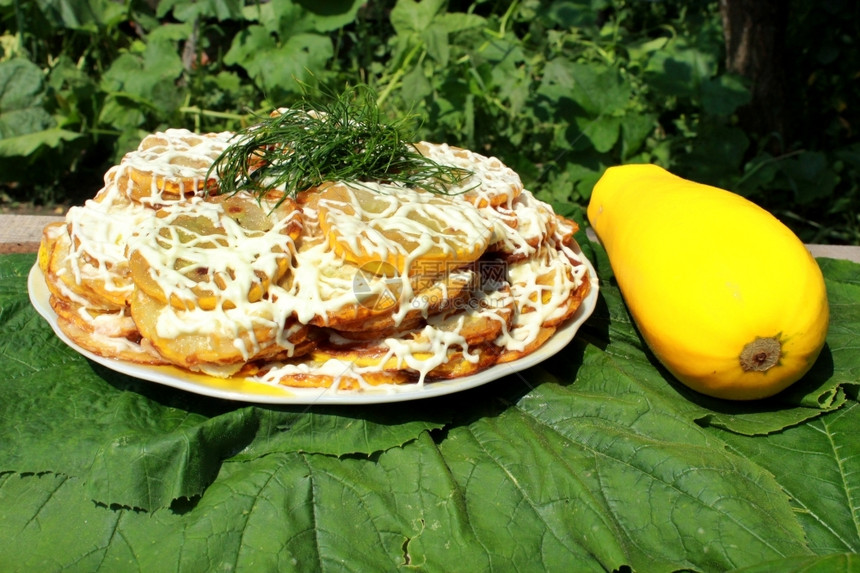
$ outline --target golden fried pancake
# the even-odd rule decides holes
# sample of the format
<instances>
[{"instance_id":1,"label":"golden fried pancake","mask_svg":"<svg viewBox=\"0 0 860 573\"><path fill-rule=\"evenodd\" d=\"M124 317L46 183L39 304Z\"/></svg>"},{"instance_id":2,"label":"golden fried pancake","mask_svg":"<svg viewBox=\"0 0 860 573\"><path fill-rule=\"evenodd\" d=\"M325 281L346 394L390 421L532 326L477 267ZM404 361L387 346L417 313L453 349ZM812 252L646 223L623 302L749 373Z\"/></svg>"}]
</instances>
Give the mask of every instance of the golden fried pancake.
<instances>
[{"instance_id":1,"label":"golden fried pancake","mask_svg":"<svg viewBox=\"0 0 860 573\"><path fill-rule=\"evenodd\" d=\"M245 193L171 204L158 210L155 217L129 241L128 254L133 282L150 296L181 309L200 308L210 310L220 306L234 308L243 301L256 302L266 295L269 285L279 280L287 270L293 249L293 243L301 228L300 214L292 200L285 199L279 204L265 204Z\"/></svg>"},{"instance_id":2,"label":"golden fried pancake","mask_svg":"<svg viewBox=\"0 0 860 573\"><path fill-rule=\"evenodd\" d=\"M579 230L579 227L577 223L559 215L555 215L556 223L550 237L557 247L565 246L572 249L575 245L574 236Z\"/></svg>"},{"instance_id":3,"label":"golden fried pancake","mask_svg":"<svg viewBox=\"0 0 860 573\"><path fill-rule=\"evenodd\" d=\"M455 333L463 338L469 346L473 346L496 339L500 333L511 325L516 309L516 304L511 292L509 284L500 284L495 291L476 290L471 293L471 297L462 304L454 304L444 312L428 318L427 323L430 327L443 332Z\"/></svg>"},{"instance_id":4,"label":"golden fried pancake","mask_svg":"<svg viewBox=\"0 0 860 573\"><path fill-rule=\"evenodd\" d=\"M58 326L69 339L77 345L99 356L116 359L136 364L155 365L163 365L168 363L164 359L151 349L144 341L138 342L119 336L112 336L79 328L77 324L71 322L60 316L57 320Z\"/></svg>"},{"instance_id":5,"label":"golden fried pancake","mask_svg":"<svg viewBox=\"0 0 860 573\"><path fill-rule=\"evenodd\" d=\"M128 261L125 254L127 241L138 227L155 216L154 210L131 202L106 178L106 185L95 199L86 201L83 206L71 206L66 215L68 234L71 241L65 261L57 261L56 265L67 267L66 279L73 277L77 285L67 284L73 291L78 284L84 291L93 293L95 300L117 306L125 306L133 290Z\"/></svg>"},{"instance_id":6,"label":"golden fried pancake","mask_svg":"<svg viewBox=\"0 0 860 573\"><path fill-rule=\"evenodd\" d=\"M126 282L121 276L93 267L84 261L72 255L72 241L67 232L56 235L55 239L45 251L50 254L45 273L45 279L49 292L57 297L71 300L83 305L112 310L119 310L125 307L127 294L131 292L130 281Z\"/></svg>"},{"instance_id":7,"label":"golden fried pancake","mask_svg":"<svg viewBox=\"0 0 860 573\"><path fill-rule=\"evenodd\" d=\"M391 280L391 293L404 293L408 296L400 295L385 312L350 320L340 313L336 320L329 320L327 325L334 329L344 332L349 336L365 339L370 335L382 336L386 332L390 333L401 330L410 329L421 324L424 320L448 309L466 306L473 295L473 288L477 281L475 273L470 269L458 269L435 279L435 281L416 291L412 281L398 277ZM354 281L354 285L363 283Z\"/></svg>"},{"instance_id":8,"label":"golden fried pancake","mask_svg":"<svg viewBox=\"0 0 860 573\"><path fill-rule=\"evenodd\" d=\"M500 353L497 359L498 364L511 362L527 356L545 344L558 328L554 326L538 326L532 331L528 332L528 336L524 336L521 344L504 347L500 347ZM518 334L524 334L526 333L521 326Z\"/></svg>"},{"instance_id":9,"label":"golden fried pancake","mask_svg":"<svg viewBox=\"0 0 860 573\"><path fill-rule=\"evenodd\" d=\"M63 222L54 222L46 225L43 229L39 248L37 256L37 263L43 274L47 274L53 251L57 242L62 235L68 236L66 224Z\"/></svg>"},{"instance_id":10,"label":"golden fried pancake","mask_svg":"<svg viewBox=\"0 0 860 573\"><path fill-rule=\"evenodd\" d=\"M413 145L415 149L424 156L442 165L457 167L473 172L472 176L449 190L450 195L463 194L464 199L477 207L497 206L508 204L523 191L523 184L518 174L495 157L488 157L469 150L444 144L420 142Z\"/></svg>"},{"instance_id":11,"label":"golden fried pancake","mask_svg":"<svg viewBox=\"0 0 860 573\"><path fill-rule=\"evenodd\" d=\"M368 326L362 330L359 323L328 329L329 335L327 345L335 347L346 347L363 344L369 341L382 341L389 338L401 338L414 337L426 326L445 332L456 332L470 345L477 344L495 339L503 328L511 322L514 311L514 302L508 287L504 285L499 291L492 293L477 293L465 290L457 300L447 300L445 305L436 308L429 314L416 310L410 310L402 321L396 322L393 317L385 316L372 318L363 322Z\"/></svg>"},{"instance_id":12,"label":"golden fried pancake","mask_svg":"<svg viewBox=\"0 0 860 573\"><path fill-rule=\"evenodd\" d=\"M127 153L121 161L121 169L117 176L117 184L132 200L149 204L161 204L194 195L200 195L215 188L217 181L209 171L214 162L228 146L233 134L228 132L197 134L185 129L167 129L166 131L150 134L141 141L137 150Z\"/></svg>"},{"instance_id":13,"label":"golden fried pancake","mask_svg":"<svg viewBox=\"0 0 860 573\"><path fill-rule=\"evenodd\" d=\"M137 327L127 307L120 309L112 309L96 307L72 300L51 295L49 299L49 304L59 317L73 324L82 331L90 332L111 337L132 338L138 336Z\"/></svg>"},{"instance_id":14,"label":"golden fried pancake","mask_svg":"<svg viewBox=\"0 0 860 573\"><path fill-rule=\"evenodd\" d=\"M551 206L537 199L528 190L524 191L512 201L509 208L493 208L481 210L488 218L492 218L498 213L500 223L508 226L498 230L494 235L494 240L487 250L497 254L509 262L525 259L534 254L537 250L556 230L559 225L559 218L553 211ZM511 216L514 220L513 225L507 222Z\"/></svg>"},{"instance_id":15,"label":"golden fried pancake","mask_svg":"<svg viewBox=\"0 0 860 573\"><path fill-rule=\"evenodd\" d=\"M459 344L444 344L438 345L429 340L413 341L398 339L387 339L387 345L380 345L371 343L346 347L332 347L318 348L311 353L312 359L318 362L335 361L352 364L356 367L367 371L398 372L412 373L419 381L431 380L439 378L450 378L474 374L493 365L501 351L500 347L492 343L487 343L465 348Z\"/></svg>"},{"instance_id":16,"label":"golden fried pancake","mask_svg":"<svg viewBox=\"0 0 860 573\"><path fill-rule=\"evenodd\" d=\"M399 333L395 336L369 341L352 341L340 336L334 336L326 343L322 341L312 355L316 361L336 360L352 362L358 367L413 372L421 378L447 378L472 374L491 366L502 349L492 343L509 326L514 310L514 302L506 288L494 293L475 293L470 303L430 317L422 327Z\"/></svg>"},{"instance_id":17,"label":"golden fried pancake","mask_svg":"<svg viewBox=\"0 0 860 573\"><path fill-rule=\"evenodd\" d=\"M573 291L580 286L582 279L577 276L577 268L558 250L550 245L544 245L534 256L509 264L508 269L512 290L522 309L529 310L534 309L544 314L544 320L551 318L555 310L563 305Z\"/></svg>"},{"instance_id":18,"label":"golden fried pancake","mask_svg":"<svg viewBox=\"0 0 860 573\"><path fill-rule=\"evenodd\" d=\"M275 384L296 388L328 388L339 391L356 391L382 385L395 385L415 382L415 375L404 371L385 371L361 368L352 363L335 360L318 361L311 357L304 357L299 359L250 364L240 372L243 377L269 384Z\"/></svg>"},{"instance_id":19,"label":"golden fried pancake","mask_svg":"<svg viewBox=\"0 0 860 573\"><path fill-rule=\"evenodd\" d=\"M279 283L274 293L279 302L293 308L298 319L305 323L353 332L391 331L403 324L413 324L418 316L425 317L439 311L448 303L469 296L468 290L474 281L474 272L467 268L427 276L423 275L403 276L391 269L383 269L373 261L360 267L334 251L317 223L316 211L306 194L300 194L298 201L303 211L303 230L297 241L297 250L290 270Z\"/></svg>"},{"instance_id":20,"label":"golden fried pancake","mask_svg":"<svg viewBox=\"0 0 860 573\"><path fill-rule=\"evenodd\" d=\"M272 310L272 305L267 301L243 304L235 308L208 310L199 309L181 310L147 295L142 289L136 289L131 301L131 314L141 333L167 362L195 371L202 371L216 376L232 374L248 361L293 356L308 352L314 344L308 340L308 327L296 322L285 325Z\"/></svg>"},{"instance_id":21,"label":"golden fried pancake","mask_svg":"<svg viewBox=\"0 0 860 573\"><path fill-rule=\"evenodd\" d=\"M397 308L401 294L401 280L365 272L359 267L344 260L329 249L324 242L314 242L300 239L291 267L278 284L274 294L278 302L291 310L300 321L319 326L331 326L365 320L382 315L390 316Z\"/></svg>"},{"instance_id":22,"label":"golden fried pancake","mask_svg":"<svg viewBox=\"0 0 860 573\"><path fill-rule=\"evenodd\" d=\"M468 352L449 352L446 360L428 372L428 378L433 379L450 379L473 375L478 373L496 364L501 351L500 347L491 343L484 343L469 348Z\"/></svg>"},{"instance_id":23,"label":"golden fried pancake","mask_svg":"<svg viewBox=\"0 0 860 573\"><path fill-rule=\"evenodd\" d=\"M335 184L319 191L318 206L319 224L334 251L358 266L382 263L380 269L394 268L398 275L415 275L436 276L477 260L486 251L492 232L476 208L458 198L390 185L363 183L353 185Z\"/></svg>"},{"instance_id":24,"label":"golden fried pancake","mask_svg":"<svg viewBox=\"0 0 860 573\"><path fill-rule=\"evenodd\" d=\"M508 265L508 273L512 293L517 306L511 328L495 341L504 350L503 355L507 361L523 357L542 345L555 331L557 327L573 315L590 289L586 268L572 250L561 248L549 239L535 254L528 258Z\"/></svg>"}]
</instances>

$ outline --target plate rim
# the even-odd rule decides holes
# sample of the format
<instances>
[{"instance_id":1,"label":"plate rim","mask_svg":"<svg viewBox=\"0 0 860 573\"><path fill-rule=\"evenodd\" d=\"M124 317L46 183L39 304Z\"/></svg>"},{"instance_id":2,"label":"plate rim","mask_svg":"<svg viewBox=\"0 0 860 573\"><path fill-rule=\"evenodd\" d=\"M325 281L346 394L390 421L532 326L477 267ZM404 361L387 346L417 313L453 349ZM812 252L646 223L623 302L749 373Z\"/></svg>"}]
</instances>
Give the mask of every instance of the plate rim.
<instances>
[{"instance_id":1,"label":"plate rim","mask_svg":"<svg viewBox=\"0 0 860 573\"><path fill-rule=\"evenodd\" d=\"M260 388L260 392L207 385L194 380L203 376L172 366L152 366L131 363L113 358L100 356L77 345L59 327L57 315L51 307L49 301L50 293L38 261L29 270L27 287L31 304L49 325L60 340L79 354L115 372L146 381L205 396L239 402L290 405L365 405L417 400L447 395L471 389L516 373L536 365L560 352L571 342L582 325L595 310L599 289L599 281L592 264L577 247L576 252L586 267L590 288L575 314L570 318L537 350L517 360L492 366L475 374L452 379L410 384L379 386L369 389L339 391L328 388L296 388L253 382L248 384ZM217 384L218 378L208 377Z\"/></svg>"}]
</instances>

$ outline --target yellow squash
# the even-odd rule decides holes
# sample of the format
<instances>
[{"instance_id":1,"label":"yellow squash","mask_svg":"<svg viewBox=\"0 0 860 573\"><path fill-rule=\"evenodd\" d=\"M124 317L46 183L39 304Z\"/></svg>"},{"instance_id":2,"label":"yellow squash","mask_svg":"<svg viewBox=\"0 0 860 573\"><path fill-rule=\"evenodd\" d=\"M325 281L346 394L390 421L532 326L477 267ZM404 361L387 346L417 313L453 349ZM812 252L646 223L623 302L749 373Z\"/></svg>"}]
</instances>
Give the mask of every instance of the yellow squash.
<instances>
[{"instance_id":1,"label":"yellow squash","mask_svg":"<svg viewBox=\"0 0 860 573\"><path fill-rule=\"evenodd\" d=\"M609 168L595 186L587 211L588 219L605 248L622 295L643 338L660 361L680 381L703 394L727 399L748 400L772 396L798 380L810 369L823 347L830 314L823 277L817 263L799 239L770 213L737 194L680 178L655 165L627 165Z\"/></svg>"}]
</instances>

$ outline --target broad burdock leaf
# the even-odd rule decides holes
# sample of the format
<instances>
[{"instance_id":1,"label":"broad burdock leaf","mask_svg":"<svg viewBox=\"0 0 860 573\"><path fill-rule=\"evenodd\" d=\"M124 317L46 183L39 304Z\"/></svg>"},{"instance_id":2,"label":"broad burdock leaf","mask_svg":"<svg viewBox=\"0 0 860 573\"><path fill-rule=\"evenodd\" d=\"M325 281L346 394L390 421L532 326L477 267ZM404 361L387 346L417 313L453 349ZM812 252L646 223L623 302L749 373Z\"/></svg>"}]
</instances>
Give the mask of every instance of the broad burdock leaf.
<instances>
[{"instance_id":1,"label":"broad burdock leaf","mask_svg":"<svg viewBox=\"0 0 860 573\"><path fill-rule=\"evenodd\" d=\"M448 31L440 24L434 24L421 31L420 36L428 55L435 60L441 66L448 66L450 58L450 49L448 35Z\"/></svg>"},{"instance_id":2,"label":"broad burdock leaf","mask_svg":"<svg viewBox=\"0 0 860 573\"><path fill-rule=\"evenodd\" d=\"M611 115L616 112L622 111L629 103L632 95L632 88L627 80L616 69L588 64L571 63L569 72L573 80L573 84L570 96L576 102L593 117Z\"/></svg>"},{"instance_id":3,"label":"broad burdock leaf","mask_svg":"<svg viewBox=\"0 0 860 573\"><path fill-rule=\"evenodd\" d=\"M330 32L344 27L355 21L357 13L365 3L363 0L345 0L320 2L313 0L293 0L298 4L302 6L309 14L315 30L321 32Z\"/></svg>"},{"instance_id":4,"label":"broad burdock leaf","mask_svg":"<svg viewBox=\"0 0 860 573\"><path fill-rule=\"evenodd\" d=\"M724 189L732 189L736 180L731 174L742 171L747 149L750 145L750 139L744 131L735 126L711 122L699 124L698 129L701 137L692 143L688 151L684 154L676 157L674 171L690 180L702 182Z\"/></svg>"},{"instance_id":5,"label":"broad burdock leaf","mask_svg":"<svg viewBox=\"0 0 860 573\"><path fill-rule=\"evenodd\" d=\"M717 71L717 59L715 55L690 46L682 39L676 39L667 43L661 49L651 52L644 70L644 76L650 85L663 95L696 98L701 96L702 84L714 75Z\"/></svg>"},{"instance_id":6,"label":"broad burdock leaf","mask_svg":"<svg viewBox=\"0 0 860 573\"><path fill-rule=\"evenodd\" d=\"M714 433L730 444L733 450L771 472L790 497L797 516L807 535L811 550L820 554L853 552L860 554L860 442L857 438L857 430L860 425L860 404L851 402L838 410L821 416L810 422L762 438L752 438L721 432Z\"/></svg>"},{"instance_id":7,"label":"broad burdock leaf","mask_svg":"<svg viewBox=\"0 0 860 573\"><path fill-rule=\"evenodd\" d=\"M17 542L0 545L0 561L20 568L77 571L109 570L140 571L160 570L168 560L179 570L354 571L383 570L415 567L427 571L485 570L490 559L475 541L460 497L452 493L452 481L431 440L425 435L416 446L391 450L372 459L302 454L273 454L249 463L226 463L216 481L199 500L150 513L100 506L88 501L79 479L53 475L0 474L0 534Z\"/></svg>"},{"instance_id":8,"label":"broad burdock leaf","mask_svg":"<svg viewBox=\"0 0 860 573\"><path fill-rule=\"evenodd\" d=\"M425 98L432 94L433 87L422 67L416 66L409 72L403 75L402 86L404 94L404 99L414 105L420 104Z\"/></svg>"},{"instance_id":9,"label":"broad burdock leaf","mask_svg":"<svg viewBox=\"0 0 860 573\"><path fill-rule=\"evenodd\" d=\"M621 121L622 153L622 157L629 158L640 150L646 139L656 130L658 125L656 114L633 114L624 116Z\"/></svg>"},{"instance_id":10,"label":"broad burdock leaf","mask_svg":"<svg viewBox=\"0 0 860 573\"><path fill-rule=\"evenodd\" d=\"M440 25L449 33L453 34L473 29L479 28L487 24L487 20L482 16L475 14L460 12L447 12L439 16Z\"/></svg>"},{"instance_id":11,"label":"broad burdock leaf","mask_svg":"<svg viewBox=\"0 0 860 573\"><path fill-rule=\"evenodd\" d=\"M106 100L100 112L99 120L103 123L125 129L127 134L142 123L147 111L157 107L163 113L170 113L182 104L183 92L176 88L176 83L184 71L182 60L168 32L161 37L155 31L141 54L126 52L115 59L102 77L100 89L106 93Z\"/></svg>"},{"instance_id":12,"label":"broad burdock leaf","mask_svg":"<svg viewBox=\"0 0 860 573\"><path fill-rule=\"evenodd\" d=\"M330 26L344 19L355 16L351 11L357 9L357 6L348 7L349 2L334 4L317 2L315 8L322 11L342 9L349 10L342 14L333 13L331 17L316 14L309 8L298 2L283 1L285 2L266 2L244 10L245 17L247 22L254 22L267 29L272 34L280 38L289 38L299 34L331 31Z\"/></svg>"},{"instance_id":13,"label":"broad burdock leaf","mask_svg":"<svg viewBox=\"0 0 860 573\"><path fill-rule=\"evenodd\" d=\"M787 185L794 193L794 202L801 205L810 204L817 200L820 201L832 196L834 190L839 181L838 169L835 169L824 152L805 150L780 164L783 177L787 180Z\"/></svg>"},{"instance_id":14,"label":"broad burdock leaf","mask_svg":"<svg viewBox=\"0 0 860 573\"><path fill-rule=\"evenodd\" d=\"M571 93L574 87L573 67L571 63L562 58L554 58L545 62L540 84L538 87L540 93L555 99L564 96L571 98Z\"/></svg>"},{"instance_id":15,"label":"broad burdock leaf","mask_svg":"<svg viewBox=\"0 0 860 573\"><path fill-rule=\"evenodd\" d=\"M517 413L510 409L493 424L495 431L515 426L515 420L532 428L533 438L528 448L521 444L513 449L534 451L536 440L551 445L556 459L554 463L521 463L535 485L524 489L531 492L548 482L558 483L560 478L541 467L565 465L579 484L578 502L586 491L607 523L604 534L614 537L635 570L666 570L681 563L693 569L724 570L732 566L805 551L803 535L785 495L769 473L740 456L727 452L724 446L656 396L651 396L640 388L637 379L616 370L619 359L588 344L572 385L541 384L517 403ZM578 539L588 534L582 521L576 521L576 529L568 535ZM511 433L525 435L525 428ZM515 479L521 484L524 478L518 474ZM553 475L540 477L541 470ZM512 434L505 441L516 440Z\"/></svg>"},{"instance_id":16,"label":"broad burdock leaf","mask_svg":"<svg viewBox=\"0 0 860 573\"><path fill-rule=\"evenodd\" d=\"M423 414L410 408L395 410L366 409L361 417L348 410L299 408L283 409L237 405L175 392L146 382L137 383L79 358L27 374L0 386L0 444L0 471L60 473L85 478L90 498L100 503L152 510L170 505L174 499L201 495L215 478L224 459L248 461L277 452L320 452L336 455L368 455L407 443L423 431L441 427L446 414Z\"/></svg>"},{"instance_id":17,"label":"broad burdock leaf","mask_svg":"<svg viewBox=\"0 0 860 573\"><path fill-rule=\"evenodd\" d=\"M448 67L452 47L449 43L449 35L484 25L485 19L473 14L446 12L444 3L437 0L426 0L422 2L416 2L412 0L400 0L392 10L390 18L401 51L406 50L406 46L421 45L440 68Z\"/></svg>"},{"instance_id":18,"label":"broad burdock leaf","mask_svg":"<svg viewBox=\"0 0 860 573\"><path fill-rule=\"evenodd\" d=\"M689 442L658 440L658 436L677 432L678 423L649 425L643 405L627 398L608 408L604 396L577 395L589 402L591 414L572 419L558 400L571 390L546 381L520 401L520 406L453 426L438 444L425 433L406 445L371 456L337 457L317 454L275 453L245 462L225 461L215 482L198 498L149 513L91 503L82 480L53 474L31 475L7 474L0 479L0 530L19 543L0 548L4 562L75 568L76 562L146 571L167 555L174 555L181 570L212 570L231 564L236 568L366 571L411 566L430 571L512 569L536 572L568 567L580 571L609 571L627 563L639 570L668 570L682 566L702 570L726 570L728 562L741 565L806 550L790 529L775 523L791 516L789 507L771 506L772 484L743 459L727 453L714 455L701 432L699 448ZM482 411L499 412L488 399ZM760 510L753 515L743 510L748 503ZM747 500L747 486L758 496Z\"/></svg>"},{"instance_id":19,"label":"broad burdock leaf","mask_svg":"<svg viewBox=\"0 0 860 573\"><path fill-rule=\"evenodd\" d=\"M702 102L704 111L712 115L727 116L734 112L737 108L748 103L751 97L749 90L738 77L729 75L722 75L702 82Z\"/></svg>"},{"instance_id":20,"label":"broad burdock leaf","mask_svg":"<svg viewBox=\"0 0 860 573\"><path fill-rule=\"evenodd\" d=\"M172 86L183 70L182 62L172 42L148 42L142 54L127 53L117 58L105 73L102 79L102 86L105 91L123 93L149 101L160 84L165 83Z\"/></svg>"},{"instance_id":21,"label":"broad burdock leaf","mask_svg":"<svg viewBox=\"0 0 860 573\"><path fill-rule=\"evenodd\" d=\"M539 93L554 102L547 112L547 116L557 121L562 117L572 124L571 132L565 132L562 139L568 140L566 144L559 140L556 146L587 147L589 142L596 152L605 153L613 149L619 139L621 126L623 121L621 113L629 103L632 94L630 85L615 70L588 64L575 63L559 57L548 61L544 67Z\"/></svg>"},{"instance_id":22,"label":"broad burdock leaf","mask_svg":"<svg viewBox=\"0 0 860 573\"><path fill-rule=\"evenodd\" d=\"M605 251L583 238L583 250L598 269L602 290L596 311L570 346L541 365L464 393L436 399L360 408L282 408L232 404L129 378L88 362L63 345L28 304L25 283L33 256L0 257L0 350L4 358L0 391L0 539L0 562L18 570L153 571L169 561L182 570L426 570L607 571L627 566L640 571L725 571L764 564L850 567L859 543L857 520L856 384L858 369L858 265L822 261L835 311L829 339L832 372L818 383L832 396L824 401L765 400L755 407L701 399L671 380L642 343L613 281ZM840 381L838 400L832 393L834 380Z\"/></svg>"},{"instance_id":23,"label":"broad burdock leaf","mask_svg":"<svg viewBox=\"0 0 860 573\"><path fill-rule=\"evenodd\" d=\"M549 21L558 25L563 28L568 29L584 28L595 25L599 18L600 10L606 7L601 1L595 2L591 0L562 0L548 3L548 7L543 9L543 14Z\"/></svg>"},{"instance_id":24,"label":"broad burdock leaf","mask_svg":"<svg viewBox=\"0 0 860 573\"><path fill-rule=\"evenodd\" d=\"M53 25L60 29L79 30L88 30L92 32L98 29L98 25L104 25L105 13L115 12L116 8L109 5L112 4L104 0L55 0L38 2L42 15Z\"/></svg>"}]
</instances>

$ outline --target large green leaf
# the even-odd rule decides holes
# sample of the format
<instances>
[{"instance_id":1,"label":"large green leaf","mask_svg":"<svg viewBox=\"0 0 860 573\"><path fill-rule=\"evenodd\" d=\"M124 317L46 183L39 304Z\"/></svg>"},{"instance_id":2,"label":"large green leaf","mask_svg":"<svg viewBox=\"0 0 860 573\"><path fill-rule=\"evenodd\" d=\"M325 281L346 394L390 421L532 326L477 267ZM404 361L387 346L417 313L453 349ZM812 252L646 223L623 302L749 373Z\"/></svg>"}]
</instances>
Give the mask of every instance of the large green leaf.
<instances>
[{"instance_id":1,"label":"large green leaf","mask_svg":"<svg viewBox=\"0 0 860 573\"><path fill-rule=\"evenodd\" d=\"M772 573L777 570L781 573L850 573L860 571L860 556L852 553L832 554L821 556L796 556L767 562L735 570L735 573Z\"/></svg>"},{"instance_id":2,"label":"large green leaf","mask_svg":"<svg viewBox=\"0 0 860 573\"><path fill-rule=\"evenodd\" d=\"M441 448L466 493L475 529L493 536L500 550L507 547L510 560L525 559L541 543L547 548L546 570L554 570L573 558L577 562L593 557L607 569L626 562L638 570L666 570L683 564L721 571L739 559L754 560L804 551L802 533L787 505L787 498L767 473L740 457L725 452L719 443L711 441L697 426L641 396L634 385L613 376L612 357L588 345L575 384L561 386L546 380L521 398L516 406L494 415L485 415L464 429L452 430Z\"/></svg>"},{"instance_id":3,"label":"large green leaf","mask_svg":"<svg viewBox=\"0 0 860 573\"><path fill-rule=\"evenodd\" d=\"M0 156L5 157L27 157L36 154L41 147L58 147L62 142L74 140L80 138L82 134L67 130L54 128L23 135L0 139Z\"/></svg>"},{"instance_id":4,"label":"large green leaf","mask_svg":"<svg viewBox=\"0 0 860 573\"><path fill-rule=\"evenodd\" d=\"M677 39L666 44L660 49L651 52L645 69L645 73L650 85L657 89L663 94L667 96L700 97L702 85L710 79L717 71L716 55L688 45L684 39Z\"/></svg>"},{"instance_id":5,"label":"large green leaf","mask_svg":"<svg viewBox=\"0 0 860 573\"><path fill-rule=\"evenodd\" d=\"M156 107L167 114L181 105L182 93L176 89L176 83L184 69L174 42L168 32L160 35L156 33L152 41L148 42L140 53L134 52L127 52L116 58L101 78L101 88L107 95L106 102L101 111L100 120L106 124L122 128L132 128L141 124L147 112Z\"/></svg>"},{"instance_id":6,"label":"large green leaf","mask_svg":"<svg viewBox=\"0 0 860 573\"><path fill-rule=\"evenodd\" d=\"M540 366L460 394L429 400L356 408L276 407L220 401L129 378L91 363L64 346L29 305L24 286L33 256L9 255L0 258L0 524L0 562L19 570L155 570L168 561L180 570L451 570L606 571L628 566L637 571L718 571L798 564L849 571L860 542L855 514L858 469L856 384L859 356L851 337L860 327L857 264L821 260L835 312L829 338L831 374L819 385L840 388L840 400L797 402L796 397L763 402L757 407L701 399L670 380L642 344L613 282L605 252L596 244L583 243L602 280L598 309L572 344Z\"/></svg>"},{"instance_id":7,"label":"large green leaf","mask_svg":"<svg viewBox=\"0 0 860 573\"><path fill-rule=\"evenodd\" d=\"M0 62L0 138L7 139L26 135L46 130L52 123L52 118L42 106L45 93L44 76L40 68L26 59L17 58L11 60ZM8 148L7 152L16 150Z\"/></svg>"},{"instance_id":8,"label":"large green leaf","mask_svg":"<svg viewBox=\"0 0 860 573\"><path fill-rule=\"evenodd\" d=\"M719 436L728 442L735 451L771 472L790 496L798 518L808 537L810 547L817 553L823 554L851 552L860 554L860 517L858 513L860 501L860 443L856 438L857 429L860 424L860 405L854 401L845 407L803 425L790 428L763 438L752 438L723 433Z\"/></svg>"},{"instance_id":9,"label":"large green leaf","mask_svg":"<svg viewBox=\"0 0 860 573\"><path fill-rule=\"evenodd\" d=\"M738 77L727 75L722 75L703 82L702 87L702 102L704 111L710 114L727 116L731 114L739 107L748 103L750 99L750 92Z\"/></svg>"},{"instance_id":10,"label":"large green leaf","mask_svg":"<svg viewBox=\"0 0 860 573\"><path fill-rule=\"evenodd\" d=\"M108 3L97 0L94 2L90 0L78 0L74 2L67 0L35 0L43 16L54 25L60 28L77 29L95 29L99 23L100 15L104 10L109 8Z\"/></svg>"},{"instance_id":11,"label":"large green leaf","mask_svg":"<svg viewBox=\"0 0 860 573\"><path fill-rule=\"evenodd\" d=\"M472 14L446 12L445 3L439 0L426 0L422 2L411 0L399 0L391 11L390 20L401 46L418 44L423 46L429 56L435 60L440 67L444 68L448 66L450 57L449 34L484 25L485 21L482 17Z\"/></svg>"},{"instance_id":12,"label":"large green leaf","mask_svg":"<svg viewBox=\"0 0 860 573\"><path fill-rule=\"evenodd\" d=\"M571 97L587 111L592 116L610 115L623 110L630 100L632 94L630 84L616 69L587 64L570 63L570 71L574 81Z\"/></svg>"},{"instance_id":13,"label":"large green leaf","mask_svg":"<svg viewBox=\"0 0 860 573\"><path fill-rule=\"evenodd\" d=\"M303 83L323 68L324 64L333 52L331 40L324 36L315 34L298 34L290 37L281 43L263 26L253 25L247 27L236 39L223 59L226 64L242 66L271 100L277 102L287 93L301 91Z\"/></svg>"},{"instance_id":14,"label":"large green leaf","mask_svg":"<svg viewBox=\"0 0 860 573\"><path fill-rule=\"evenodd\" d=\"M413 0L398 0L390 15L392 25L397 35L419 34L431 26L435 18L445 13L444 0L431 0L420 2Z\"/></svg>"}]
</instances>

